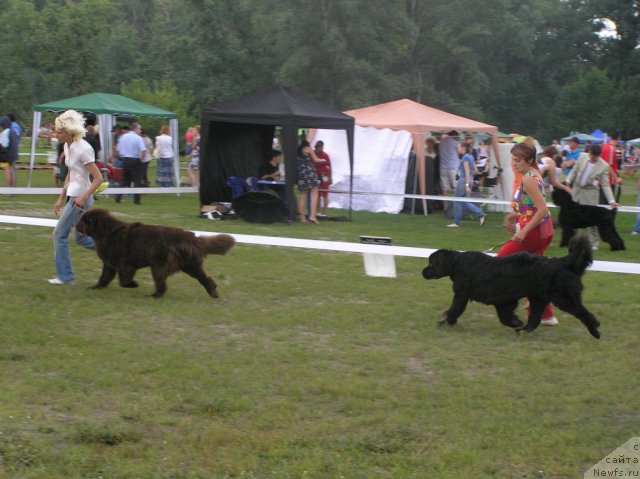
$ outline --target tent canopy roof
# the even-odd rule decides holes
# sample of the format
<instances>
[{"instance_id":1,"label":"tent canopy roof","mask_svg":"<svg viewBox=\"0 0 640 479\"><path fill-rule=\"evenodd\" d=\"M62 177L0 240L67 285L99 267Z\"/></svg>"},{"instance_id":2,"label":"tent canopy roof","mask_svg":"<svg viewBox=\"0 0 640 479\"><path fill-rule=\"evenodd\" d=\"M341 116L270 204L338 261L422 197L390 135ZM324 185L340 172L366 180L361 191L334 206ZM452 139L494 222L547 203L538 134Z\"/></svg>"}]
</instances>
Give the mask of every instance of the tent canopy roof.
<instances>
[{"instance_id":1,"label":"tent canopy roof","mask_svg":"<svg viewBox=\"0 0 640 479\"><path fill-rule=\"evenodd\" d=\"M591 135L582 133L572 133L571 135L563 138L562 137L562 141L570 141L572 138L577 137L580 143L585 143L586 141L590 141L594 143L603 143L603 139L595 137Z\"/></svg>"},{"instance_id":2,"label":"tent canopy roof","mask_svg":"<svg viewBox=\"0 0 640 479\"><path fill-rule=\"evenodd\" d=\"M70 109L98 114L109 114L113 115L126 114L134 116L138 116L175 119L177 114L119 95L103 93L93 93L37 105L33 107L34 111L41 112L47 111L58 112Z\"/></svg>"},{"instance_id":3,"label":"tent canopy roof","mask_svg":"<svg viewBox=\"0 0 640 479\"><path fill-rule=\"evenodd\" d=\"M354 119L347 115L317 101L307 98L296 92L284 86L277 86L268 89L257 91L240 99L221 103L212 108L208 108L203 111L203 120L233 123L263 124L272 125L294 125L301 128L312 128L341 129L353 127Z\"/></svg>"},{"instance_id":4,"label":"tent canopy roof","mask_svg":"<svg viewBox=\"0 0 640 479\"><path fill-rule=\"evenodd\" d=\"M422 134L434 131L444 132L453 130L474 133L485 133L496 134L498 130L496 126L486 124L449 113L406 99L399 100L344 112L354 117L357 125L364 127L387 128L394 130L406 130L415 134Z\"/></svg>"}]
</instances>

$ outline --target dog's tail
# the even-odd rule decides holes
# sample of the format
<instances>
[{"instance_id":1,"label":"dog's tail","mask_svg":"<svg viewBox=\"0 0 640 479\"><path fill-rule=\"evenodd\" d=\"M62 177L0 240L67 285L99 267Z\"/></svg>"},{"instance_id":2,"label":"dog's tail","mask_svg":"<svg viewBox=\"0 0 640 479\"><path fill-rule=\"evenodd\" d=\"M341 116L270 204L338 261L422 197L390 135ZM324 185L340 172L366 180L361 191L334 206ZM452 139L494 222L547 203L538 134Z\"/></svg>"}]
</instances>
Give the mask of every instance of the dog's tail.
<instances>
[{"instance_id":1,"label":"dog's tail","mask_svg":"<svg viewBox=\"0 0 640 479\"><path fill-rule=\"evenodd\" d=\"M576 236L569 242L569 253L567 259L570 269L580 276L584 274L587 267L591 265L593 261L592 250L588 237L584 236Z\"/></svg>"},{"instance_id":2,"label":"dog's tail","mask_svg":"<svg viewBox=\"0 0 640 479\"><path fill-rule=\"evenodd\" d=\"M225 234L219 234L214 236L199 237L199 239L204 246L205 250L207 254L212 254L223 255L227 253L235 244L235 240L232 236Z\"/></svg>"}]
</instances>

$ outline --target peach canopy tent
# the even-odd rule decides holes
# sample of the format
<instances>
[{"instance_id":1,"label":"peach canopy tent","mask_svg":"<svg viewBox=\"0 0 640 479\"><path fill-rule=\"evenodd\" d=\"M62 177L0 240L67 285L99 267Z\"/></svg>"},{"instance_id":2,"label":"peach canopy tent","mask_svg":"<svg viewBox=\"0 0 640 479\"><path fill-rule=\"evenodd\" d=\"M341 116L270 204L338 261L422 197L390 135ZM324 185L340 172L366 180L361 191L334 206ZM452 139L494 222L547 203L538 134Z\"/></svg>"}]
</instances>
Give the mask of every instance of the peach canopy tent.
<instances>
[{"instance_id":1,"label":"peach canopy tent","mask_svg":"<svg viewBox=\"0 0 640 479\"><path fill-rule=\"evenodd\" d=\"M499 167L500 163L497 142L497 136L498 130L496 126L486 124L449 113L406 99L399 100L363 108L346 111L344 113L355 118L356 125L363 127L372 127L380 129L403 130L408 131L412 136L417 162L417 171L421 196L426 194L425 162L424 148L426 135L433 132L448 132L452 130L469 133L487 133L491 135L492 147Z\"/></svg>"}]
</instances>

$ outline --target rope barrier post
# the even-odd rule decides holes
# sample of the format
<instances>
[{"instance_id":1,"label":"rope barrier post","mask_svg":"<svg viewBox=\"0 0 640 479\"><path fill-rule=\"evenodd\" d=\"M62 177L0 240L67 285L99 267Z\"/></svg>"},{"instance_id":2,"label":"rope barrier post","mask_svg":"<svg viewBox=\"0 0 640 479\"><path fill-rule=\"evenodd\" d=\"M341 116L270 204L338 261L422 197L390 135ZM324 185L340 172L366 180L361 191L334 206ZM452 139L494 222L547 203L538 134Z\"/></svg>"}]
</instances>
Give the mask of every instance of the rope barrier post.
<instances>
[{"instance_id":1,"label":"rope barrier post","mask_svg":"<svg viewBox=\"0 0 640 479\"><path fill-rule=\"evenodd\" d=\"M392 254L381 254L364 252L363 256L365 271L365 275L376 277L389 277L396 278L395 256ZM365 236L360 236L360 242L363 244L385 245L392 246L391 238L387 237Z\"/></svg>"}]
</instances>

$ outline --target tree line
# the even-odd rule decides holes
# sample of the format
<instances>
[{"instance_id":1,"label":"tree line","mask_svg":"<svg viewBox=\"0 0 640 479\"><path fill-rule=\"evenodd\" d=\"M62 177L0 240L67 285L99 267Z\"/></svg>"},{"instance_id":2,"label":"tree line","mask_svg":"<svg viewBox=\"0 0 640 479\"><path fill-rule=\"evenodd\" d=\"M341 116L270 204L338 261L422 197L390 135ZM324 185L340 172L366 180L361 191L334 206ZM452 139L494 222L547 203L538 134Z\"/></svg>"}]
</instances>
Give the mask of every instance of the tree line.
<instances>
[{"instance_id":1,"label":"tree line","mask_svg":"<svg viewBox=\"0 0 640 479\"><path fill-rule=\"evenodd\" d=\"M0 44L0 112L15 111L25 125L30 123L32 105L92 92L118 93L177 113L182 127L198 123L202 109L221 101L237 98L253 90L283 84L342 111L403 98L499 126L500 131L533 135L545 143L574 131L620 131L625 139L640 136L640 12L637 0L142 0L0 0L0 18L5 39Z\"/></svg>"}]
</instances>

